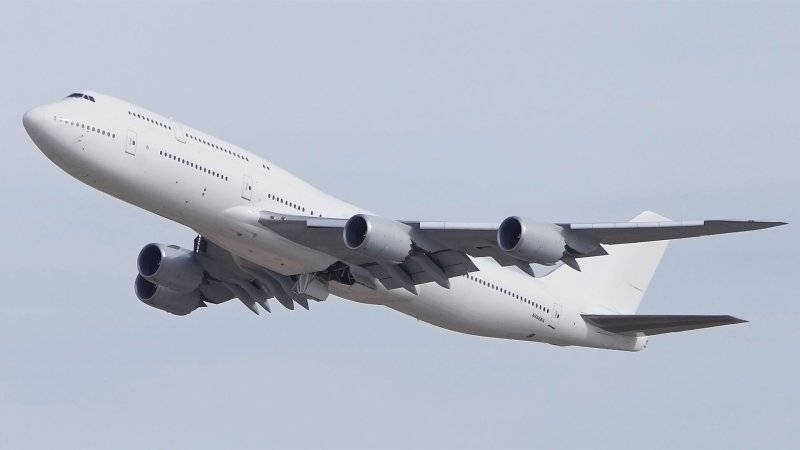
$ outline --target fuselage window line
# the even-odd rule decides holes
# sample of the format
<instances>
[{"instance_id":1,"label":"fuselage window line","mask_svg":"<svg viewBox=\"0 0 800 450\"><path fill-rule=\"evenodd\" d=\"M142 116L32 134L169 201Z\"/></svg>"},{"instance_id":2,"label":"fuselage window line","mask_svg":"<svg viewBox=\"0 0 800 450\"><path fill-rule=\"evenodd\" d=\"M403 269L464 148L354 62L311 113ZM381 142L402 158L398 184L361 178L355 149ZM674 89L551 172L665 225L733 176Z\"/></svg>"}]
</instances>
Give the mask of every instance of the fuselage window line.
<instances>
[{"instance_id":1,"label":"fuselage window line","mask_svg":"<svg viewBox=\"0 0 800 450\"><path fill-rule=\"evenodd\" d=\"M470 280L499 292L528 304L533 307L545 313L549 313L550 309L519 294L513 293L505 289L476 277L470 274L465 275L465 277ZM533 316L544 323L544 319L537 315Z\"/></svg>"}]
</instances>

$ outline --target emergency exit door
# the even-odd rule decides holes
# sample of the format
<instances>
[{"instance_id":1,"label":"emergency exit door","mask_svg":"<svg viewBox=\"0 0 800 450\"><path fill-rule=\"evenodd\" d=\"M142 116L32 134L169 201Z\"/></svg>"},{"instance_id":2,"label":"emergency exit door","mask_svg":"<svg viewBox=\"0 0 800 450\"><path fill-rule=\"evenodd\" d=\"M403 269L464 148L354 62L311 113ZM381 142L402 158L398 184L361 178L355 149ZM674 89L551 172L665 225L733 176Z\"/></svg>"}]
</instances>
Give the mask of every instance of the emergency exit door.
<instances>
[{"instance_id":1,"label":"emergency exit door","mask_svg":"<svg viewBox=\"0 0 800 450\"><path fill-rule=\"evenodd\" d=\"M253 185L252 178L246 175L243 178L243 183L242 198L247 200L251 200L252 196Z\"/></svg>"},{"instance_id":2,"label":"emergency exit door","mask_svg":"<svg viewBox=\"0 0 800 450\"><path fill-rule=\"evenodd\" d=\"M135 131L129 130L127 132L127 139L125 152L131 155L136 155L137 139L137 135Z\"/></svg>"}]
</instances>

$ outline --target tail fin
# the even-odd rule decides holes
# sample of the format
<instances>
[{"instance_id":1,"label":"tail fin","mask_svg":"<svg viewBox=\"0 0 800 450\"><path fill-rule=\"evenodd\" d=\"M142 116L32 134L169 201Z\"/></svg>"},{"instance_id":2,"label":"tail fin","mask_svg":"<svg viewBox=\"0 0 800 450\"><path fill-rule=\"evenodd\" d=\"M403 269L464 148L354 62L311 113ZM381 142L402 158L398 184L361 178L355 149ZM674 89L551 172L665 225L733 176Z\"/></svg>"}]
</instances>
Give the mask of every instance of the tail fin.
<instances>
[{"instance_id":1,"label":"tail fin","mask_svg":"<svg viewBox=\"0 0 800 450\"><path fill-rule=\"evenodd\" d=\"M544 283L552 291L572 300L581 306L582 312L594 314L631 314L635 313L665 251L669 241L654 241L641 243L610 245L604 246L609 255L584 258L580 260L580 273L566 266L561 266L543 278ZM656 222L669 220L655 213L647 211L634 218L630 222Z\"/></svg>"}]
</instances>

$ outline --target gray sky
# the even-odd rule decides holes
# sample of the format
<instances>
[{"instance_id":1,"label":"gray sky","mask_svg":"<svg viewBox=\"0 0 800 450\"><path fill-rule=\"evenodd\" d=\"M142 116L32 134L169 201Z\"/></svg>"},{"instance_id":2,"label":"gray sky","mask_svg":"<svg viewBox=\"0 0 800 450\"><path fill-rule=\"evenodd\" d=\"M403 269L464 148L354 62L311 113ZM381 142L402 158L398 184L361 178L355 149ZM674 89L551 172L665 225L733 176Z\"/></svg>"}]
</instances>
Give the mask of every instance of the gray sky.
<instances>
[{"instance_id":1,"label":"gray sky","mask_svg":"<svg viewBox=\"0 0 800 450\"><path fill-rule=\"evenodd\" d=\"M796 257L800 246L795 227L673 243L639 312L656 314L729 313L752 321L744 325L655 337L644 352L634 354L477 338L439 329L386 309L332 299L306 310L255 316L235 301L178 318L142 305L132 293L136 254L144 244L156 241L191 246L193 232L93 190L64 174L36 149L20 125L23 111L84 87L107 93L167 115L252 150L335 195L394 218L496 222L513 213L553 221L621 221L649 208L674 219L753 218L800 223L797 150L800 145L800 4L755 2L585 3L125 3L0 3L0 50L3 82L0 131L7 138L0 177L3 205L0 322L0 448L493 448L791 448L798 443L800 309Z\"/></svg>"}]
</instances>

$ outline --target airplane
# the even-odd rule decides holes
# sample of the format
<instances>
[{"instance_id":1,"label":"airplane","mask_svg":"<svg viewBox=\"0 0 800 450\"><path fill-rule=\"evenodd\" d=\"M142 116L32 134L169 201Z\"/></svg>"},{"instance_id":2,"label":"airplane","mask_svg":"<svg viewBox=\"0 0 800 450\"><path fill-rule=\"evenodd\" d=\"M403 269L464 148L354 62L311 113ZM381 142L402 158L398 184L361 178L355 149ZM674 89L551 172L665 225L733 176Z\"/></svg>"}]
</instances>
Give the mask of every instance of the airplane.
<instances>
[{"instance_id":1,"label":"airplane","mask_svg":"<svg viewBox=\"0 0 800 450\"><path fill-rule=\"evenodd\" d=\"M292 311L296 305L306 309L332 295L367 304L382 305L441 328L471 335L572 346L631 351L645 349L649 336L746 322L730 315L639 315L635 314L670 240L762 229L786 224L782 222L712 220L675 222L648 211L625 223L546 223L515 215L496 223L465 223L390 219L364 210L321 191L260 156L177 121L128 102L93 91L81 91L23 113L23 125L33 142L51 161L77 180L126 202L191 228L197 235L191 248L151 242L138 254L134 291L139 300L150 306L182 317L203 306L237 299L254 313L271 310L270 299ZM533 271L532 264L553 269L545 274Z\"/></svg>"}]
</instances>

